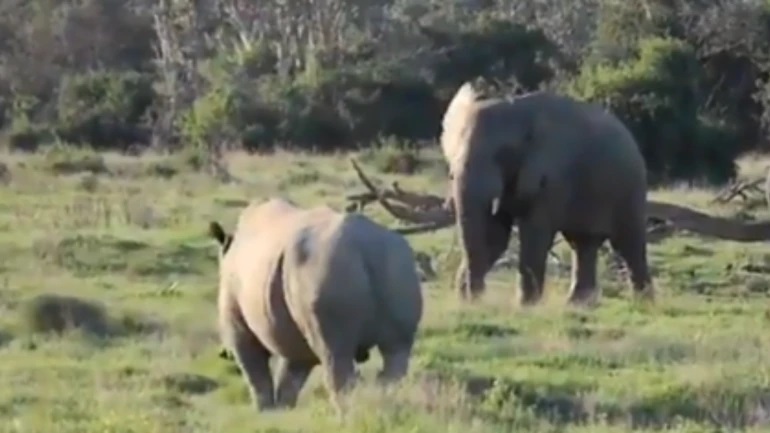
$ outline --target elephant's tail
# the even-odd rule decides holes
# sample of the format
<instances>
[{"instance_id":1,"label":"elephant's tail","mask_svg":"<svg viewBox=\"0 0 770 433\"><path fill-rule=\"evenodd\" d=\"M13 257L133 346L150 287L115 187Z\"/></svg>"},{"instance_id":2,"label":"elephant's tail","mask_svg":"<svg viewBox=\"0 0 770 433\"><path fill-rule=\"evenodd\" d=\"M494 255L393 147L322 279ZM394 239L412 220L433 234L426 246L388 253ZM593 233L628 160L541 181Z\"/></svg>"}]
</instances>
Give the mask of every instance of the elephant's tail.
<instances>
[{"instance_id":1,"label":"elephant's tail","mask_svg":"<svg viewBox=\"0 0 770 433\"><path fill-rule=\"evenodd\" d=\"M460 134L465 128L474 110L478 96L471 82L465 82L457 91L448 105L443 117L442 122L441 146L446 160L451 163L457 156L456 154L462 147L460 144Z\"/></svg>"}]
</instances>

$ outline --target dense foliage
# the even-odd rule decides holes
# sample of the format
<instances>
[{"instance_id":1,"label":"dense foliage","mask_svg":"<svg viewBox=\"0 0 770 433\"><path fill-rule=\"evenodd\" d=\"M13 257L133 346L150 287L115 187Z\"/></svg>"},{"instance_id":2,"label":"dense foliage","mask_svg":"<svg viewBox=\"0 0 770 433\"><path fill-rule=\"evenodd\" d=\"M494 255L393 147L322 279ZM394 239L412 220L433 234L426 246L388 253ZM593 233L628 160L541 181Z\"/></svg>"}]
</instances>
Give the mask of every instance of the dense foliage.
<instances>
[{"instance_id":1,"label":"dense foliage","mask_svg":"<svg viewBox=\"0 0 770 433\"><path fill-rule=\"evenodd\" d=\"M606 105L623 118L638 139L655 183L681 179L721 182L734 175L733 159L742 151L766 149L770 132L770 8L768 0L346 0L253 2L226 0L199 2L188 0L32 0L24 2L0 0L0 123L11 148L32 149L58 142L114 149L187 146L208 151L229 146L261 151L277 146L324 150L375 145L390 137L406 145L435 140L444 106L461 81L481 77L499 92L521 92L547 87Z\"/></svg>"}]
</instances>

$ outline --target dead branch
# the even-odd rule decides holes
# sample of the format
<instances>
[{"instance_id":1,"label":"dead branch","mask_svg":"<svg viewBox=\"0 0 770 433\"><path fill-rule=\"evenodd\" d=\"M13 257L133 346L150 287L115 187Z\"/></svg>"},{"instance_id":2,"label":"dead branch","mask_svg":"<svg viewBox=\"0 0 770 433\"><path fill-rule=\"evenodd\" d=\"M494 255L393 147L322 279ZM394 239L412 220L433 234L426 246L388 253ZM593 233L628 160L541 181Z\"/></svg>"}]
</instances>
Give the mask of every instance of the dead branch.
<instances>
[{"instance_id":1,"label":"dead branch","mask_svg":"<svg viewBox=\"0 0 770 433\"><path fill-rule=\"evenodd\" d=\"M762 194L766 193L764 192L761 186L765 181L764 177L759 179L751 180L741 180L733 183L721 191L712 201L712 203L727 203L738 197L745 201L749 199L749 193L753 191Z\"/></svg>"},{"instance_id":2,"label":"dead branch","mask_svg":"<svg viewBox=\"0 0 770 433\"><path fill-rule=\"evenodd\" d=\"M710 215L690 208L663 202L647 200L647 216L650 226L648 242L655 242L677 231L682 230L721 239L742 242L750 242L770 240L770 222L742 222L727 218ZM452 210L443 205L444 198L428 193L405 192L402 188L386 190L379 189L370 178L366 176L355 160L350 159L354 169L368 191L368 195L356 194L347 198L352 201L358 200L359 204L362 200L377 201L389 213L398 220L410 224L410 226L394 229L400 233L407 235L439 230L454 225L454 216ZM751 181L744 189L758 186L757 181Z\"/></svg>"},{"instance_id":3,"label":"dead branch","mask_svg":"<svg viewBox=\"0 0 770 433\"><path fill-rule=\"evenodd\" d=\"M438 230L450 226L454 223L453 214L442 207L444 199L435 195L406 192L401 189L394 183L395 189L382 191L367 177L355 160L351 159L351 163L359 178L370 194L365 196L360 194L348 197L349 200L358 199L356 205L360 210L369 202L376 201L389 213L397 219L417 226L396 230L402 233L409 234ZM396 201L400 203L392 203L388 200Z\"/></svg>"}]
</instances>

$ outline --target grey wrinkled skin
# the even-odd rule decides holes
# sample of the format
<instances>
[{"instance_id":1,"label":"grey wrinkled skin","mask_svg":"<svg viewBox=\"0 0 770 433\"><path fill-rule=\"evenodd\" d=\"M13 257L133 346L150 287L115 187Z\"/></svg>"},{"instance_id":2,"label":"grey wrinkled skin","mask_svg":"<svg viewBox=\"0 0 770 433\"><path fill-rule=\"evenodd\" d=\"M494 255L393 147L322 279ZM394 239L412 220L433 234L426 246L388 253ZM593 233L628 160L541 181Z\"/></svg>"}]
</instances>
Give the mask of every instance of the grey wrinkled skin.
<instances>
[{"instance_id":1,"label":"grey wrinkled skin","mask_svg":"<svg viewBox=\"0 0 770 433\"><path fill-rule=\"evenodd\" d=\"M459 89L445 112L441 144L450 172L451 197L464 256L456 278L456 287L462 299L474 299L485 289L485 275L507 248L513 224L518 224L519 234L521 305L531 305L539 302L543 294L546 260L556 234L561 233L573 250L570 304L593 305L599 298L596 270L598 249L606 239L628 265L635 294L644 299L654 300L654 291L648 267L646 247L646 197L647 183L645 162L631 133L614 115L597 106L547 92L534 92L511 99L480 99L469 83Z\"/></svg>"},{"instance_id":2,"label":"grey wrinkled skin","mask_svg":"<svg viewBox=\"0 0 770 433\"><path fill-rule=\"evenodd\" d=\"M363 215L336 212L326 207L303 209L282 198L272 198L261 203L252 203L241 212L234 234L230 235L216 221L210 224L209 233L220 244L219 267L219 328L223 349L219 356L231 355L243 374L254 403L260 410L294 406L307 378L317 365L321 365L332 400L339 410L341 395L355 383L355 362L365 362L374 346L380 351L384 364L378 378L385 383L398 380L407 373L412 347L423 309L422 293L411 247L402 236L375 223ZM274 355L281 359L278 375L274 383L268 362Z\"/></svg>"}]
</instances>

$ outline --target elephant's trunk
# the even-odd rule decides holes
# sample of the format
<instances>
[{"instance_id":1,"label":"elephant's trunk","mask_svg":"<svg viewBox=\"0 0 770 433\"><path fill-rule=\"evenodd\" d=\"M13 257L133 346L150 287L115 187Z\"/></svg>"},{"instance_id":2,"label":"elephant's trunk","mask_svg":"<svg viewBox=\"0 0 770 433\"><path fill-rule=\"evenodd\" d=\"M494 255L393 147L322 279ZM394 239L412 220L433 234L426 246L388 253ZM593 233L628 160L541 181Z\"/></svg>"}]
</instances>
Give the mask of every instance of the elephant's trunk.
<instances>
[{"instance_id":1,"label":"elephant's trunk","mask_svg":"<svg viewBox=\"0 0 770 433\"><path fill-rule=\"evenodd\" d=\"M491 201L480 191L468 184L474 179L464 179L463 176L458 176L453 185L454 207L460 244L464 257L457 283L462 295L478 295L485 289L484 279L488 269L488 249L486 237L486 227Z\"/></svg>"}]
</instances>

